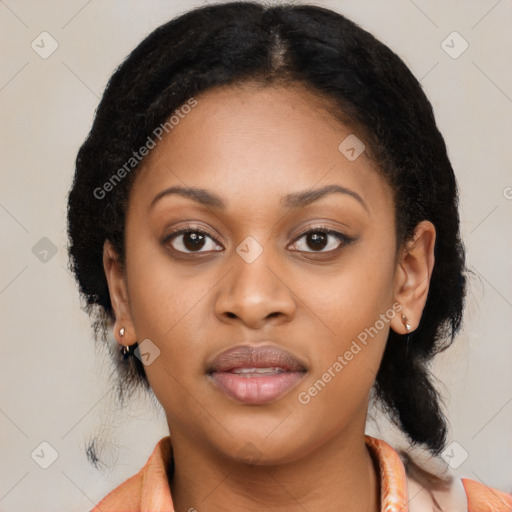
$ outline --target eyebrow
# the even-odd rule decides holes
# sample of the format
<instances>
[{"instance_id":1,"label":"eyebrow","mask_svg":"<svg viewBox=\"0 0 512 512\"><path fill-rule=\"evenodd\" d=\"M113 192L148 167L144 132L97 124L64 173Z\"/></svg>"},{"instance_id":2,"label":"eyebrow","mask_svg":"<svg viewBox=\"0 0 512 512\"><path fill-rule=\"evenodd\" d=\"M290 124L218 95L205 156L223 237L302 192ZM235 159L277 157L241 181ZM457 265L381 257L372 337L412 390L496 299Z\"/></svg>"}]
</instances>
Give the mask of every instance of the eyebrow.
<instances>
[{"instance_id":1,"label":"eyebrow","mask_svg":"<svg viewBox=\"0 0 512 512\"><path fill-rule=\"evenodd\" d=\"M294 209L306 206L329 194L337 193L350 196L355 199L368 211L367 205L360 195L350 189L337 185L328 185L321 188L308 190L285 195L281 199L282 206ZM224 210L228 207L223 199L216 194L205 189L192 187L174 186L162 191L155 196L150 205L150 209L162 198L173 194L188 198L202 205L218 209Z\"/></svg>"}]
</instances>

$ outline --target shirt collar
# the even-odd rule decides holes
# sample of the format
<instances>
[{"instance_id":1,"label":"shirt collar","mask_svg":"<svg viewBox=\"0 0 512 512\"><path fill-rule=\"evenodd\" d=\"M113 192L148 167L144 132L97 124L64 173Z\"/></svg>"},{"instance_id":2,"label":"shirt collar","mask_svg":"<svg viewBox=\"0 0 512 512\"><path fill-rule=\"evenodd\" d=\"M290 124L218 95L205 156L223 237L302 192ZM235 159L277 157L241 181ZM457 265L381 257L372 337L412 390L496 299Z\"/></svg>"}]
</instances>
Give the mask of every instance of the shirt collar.
<instances>
[{"instance_id":1,"label":"shirt collar","mask_svg":"<svg viewBox=\"0 0 512 512\"><path fill-rule=\"evenodd\" d=\"M407 479L404 466L397 452L385 441L365 435L365 442L378 466L378 477L380 481L380 490L381 512L408 512ZM141 497L140 510L148 510L166 512L174 512L173 503L168 482L167 468L169 468L172 456L172 448L170 436L166 436L158 442L147 462L141 471Z\"/></svg>"},{"instance_id":2,"label":"shirt collar","mask_svg":"<svg viewBox=\"0 0 512 512\"><path fill-rule=\"evenodd\" d=\"M365 443L374 457L378 465L380 482L380 490L381 512L409 512L408 503L407 480L405 469L401 459L397 452L386 442L380 439L365 435Z\"/></svg>"}]
</instances>

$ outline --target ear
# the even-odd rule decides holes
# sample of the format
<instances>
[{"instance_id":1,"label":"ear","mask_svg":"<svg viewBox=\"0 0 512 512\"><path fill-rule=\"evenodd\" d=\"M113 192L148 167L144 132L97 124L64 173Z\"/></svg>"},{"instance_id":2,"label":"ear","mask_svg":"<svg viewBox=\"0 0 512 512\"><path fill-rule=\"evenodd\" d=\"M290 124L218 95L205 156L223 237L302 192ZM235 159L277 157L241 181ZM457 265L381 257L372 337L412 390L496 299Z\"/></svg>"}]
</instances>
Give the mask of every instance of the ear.
<instances>
[{"instance_id":1,"label":"ear","mask_svg":"<svg viewBox=\"0 0 512 512\"><path fill-rule=\"evenodd\" d=\"M413 239L406 242L405 246L401 249L395 276L395 300L402 305L402 311L391 320L391 328L399 334L407 334L405 323L410 324L410 332L414 331L419 324L427 298L435 260L434 251L436 236L435 226L430 222L425 220L419 223L415 230ZM401 319L404 314L407 320Z\"/></svg>"},{"instance_id":2,"label":"ear","mask_svg":"<svg viewBox=\"0 0 512 512\"><path fill-rule=\"evenodd\" d=\"M114 336L118 343L124 345L130 345L135 343L136 339L130 309L124 270L119 258L110 241L106 240L104 244L103 249L103 265L108 285L110 297L115 316L114 332ZM120 331L124 326L124 336L121 337Z\"/></svg>"}]
</instances>

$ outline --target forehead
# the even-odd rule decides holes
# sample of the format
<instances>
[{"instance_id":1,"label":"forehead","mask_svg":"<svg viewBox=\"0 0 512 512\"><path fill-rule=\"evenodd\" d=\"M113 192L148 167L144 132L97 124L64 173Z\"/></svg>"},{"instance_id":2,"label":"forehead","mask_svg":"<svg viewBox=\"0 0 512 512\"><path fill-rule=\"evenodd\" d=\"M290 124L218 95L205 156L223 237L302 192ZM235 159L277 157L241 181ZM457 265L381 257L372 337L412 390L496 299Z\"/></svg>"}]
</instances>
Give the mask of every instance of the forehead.
<instances>
[{"instance_id":1,"label":"forehead","mask_svg":"<svg viewBox=\"0 0 512 512\"><path fill-rule=\"evenodd\" d=\"M358 140L363 143L362 136L334 118L329 112L333 105L300 86L264 87L244 84L240 86L223 87L209 90L195 97L197 105L184 115L151 151L138 171L132 193L134 200L148 204L164 189L176 185L211 189L223 196L228 207L244 205L257 201L263 206L271 201L280 202L281 196L300 190L311 189L331 184L338 184L363 195L372 209L389 206L391 191L365 152L355 159L347 157L343 143L347 139L359 151Z\"/></svg>"}]
</instances>

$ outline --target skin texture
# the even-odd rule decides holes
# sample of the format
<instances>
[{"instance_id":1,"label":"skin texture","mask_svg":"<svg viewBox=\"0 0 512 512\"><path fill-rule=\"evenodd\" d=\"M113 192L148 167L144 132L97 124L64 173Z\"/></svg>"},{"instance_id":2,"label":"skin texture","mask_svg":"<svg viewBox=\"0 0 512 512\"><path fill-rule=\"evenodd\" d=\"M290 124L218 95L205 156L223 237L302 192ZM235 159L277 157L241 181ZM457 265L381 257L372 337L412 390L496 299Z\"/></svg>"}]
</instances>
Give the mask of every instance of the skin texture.
<instances>
[{"instance_id":1,"label":"skin texture","mask_svg":"<svg viewBox=\"0 0 512 512\"><path fill-rule=\"evenodd\" d=\"M122 267L108 241L104 248L104 266L116 319L114 330L117 340L125 345L148 339L157 346L161 354L145 369L152 388L165 411L173 443L176 470L170 484L177 512L194 507L201 511L222 510L227 502L233 510L318 510L379 511L378 476L363 440L369 395L376 376L390 327L400 334L407 333L398 313L306 404L300 403L298 393L306 391L349 349L356 337L399 302L413 331L420 321L434 262L435 229L427 220L418 225L414 239L396 250L393 192L364 153L351 162L337 148L352 130L331 118L319 99L303 87L258 87L247 84L210 90L196 97L198 105L152 150L137 173L130 195L126 220L126 260ZM207 364L226 349L243 344L257 346L263 342L285 348L306 365L307 371L297 386L271 404L249 405L237 402L213 386L206 375ZM348 194L329 194L296 210L279 204L283 195L336 184L359 194L364 204ZM168 194L149 207L157 194L171 186L200 187L222 196L226 209L203 206L186 197ZM182 235L162 243L167 234L190 223L209 232L202 247L192 254ZM325 245L316 250L304 232L322 225L354 239L348 244L329 234ZM236 250L247 237L253 237L264 251L250 264ZM126 333L121 341L118 330L124 326ZM243 459L249 452L252 462Z\"/></svg>"}]
</instances>

